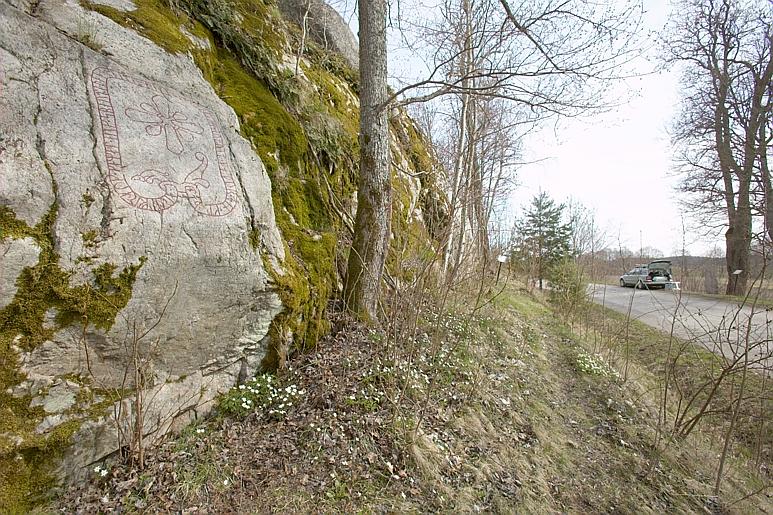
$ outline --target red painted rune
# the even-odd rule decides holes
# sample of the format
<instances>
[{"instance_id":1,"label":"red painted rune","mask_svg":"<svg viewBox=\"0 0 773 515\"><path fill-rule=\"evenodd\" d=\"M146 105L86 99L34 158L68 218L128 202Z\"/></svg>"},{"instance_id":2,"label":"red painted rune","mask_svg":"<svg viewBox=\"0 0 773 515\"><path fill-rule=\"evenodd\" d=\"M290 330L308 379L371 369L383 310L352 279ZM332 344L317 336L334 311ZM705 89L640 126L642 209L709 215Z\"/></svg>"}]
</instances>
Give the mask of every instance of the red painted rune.
<instances>
[{"instance_id":1,"label":"red painted rune","mask_svg":"<svg viewBox=\"0 0 773 515\"><path fill-rule=\"evenodd\" d=\"M92 70L91 85L101 125L101 140L109 184L122 201L135 208L163 213L184 200L197 213L209 216L225 216L232 212L237 202L237 191L226 144L215 115L206 108L177 96L158 85L101 66Z\"/></svg>"}]
</instances>

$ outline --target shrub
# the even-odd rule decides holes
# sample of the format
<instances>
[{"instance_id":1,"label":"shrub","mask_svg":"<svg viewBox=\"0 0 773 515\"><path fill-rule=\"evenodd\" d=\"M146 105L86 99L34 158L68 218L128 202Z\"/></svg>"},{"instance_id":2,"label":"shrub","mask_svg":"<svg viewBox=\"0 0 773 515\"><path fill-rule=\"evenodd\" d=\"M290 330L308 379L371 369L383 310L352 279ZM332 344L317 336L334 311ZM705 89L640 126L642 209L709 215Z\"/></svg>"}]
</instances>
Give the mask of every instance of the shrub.
<instances>
[{"instance_id":1,"label":"shrub","mask_svg":"<svg viewBox=\"0 0 773 515\"><path fill-rule=\"evenodd\" d=\"M549 300L563 312L570 315L575 313L576 309L585 302L587 290L587 282L582 271L573 260L568 258L562 260L552 267L549 272L550 286Z\"/></svg>"}]
</instances>

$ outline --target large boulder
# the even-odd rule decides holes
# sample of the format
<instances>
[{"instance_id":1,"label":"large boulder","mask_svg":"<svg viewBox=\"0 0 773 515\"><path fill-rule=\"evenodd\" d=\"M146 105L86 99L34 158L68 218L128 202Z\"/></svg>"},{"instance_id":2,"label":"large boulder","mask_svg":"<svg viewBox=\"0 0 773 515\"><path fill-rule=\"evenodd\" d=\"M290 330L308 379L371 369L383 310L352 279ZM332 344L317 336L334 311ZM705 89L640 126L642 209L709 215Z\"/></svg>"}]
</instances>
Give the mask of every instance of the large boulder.
<instances>
[{"instance_id":1,"label":"large boulder","mask_svg":"<svg viewBox=\"0 0 773 515\"><path fill-rule=\"evenodd\" d=\"M266 265L280 273L285 248L275 222L269 179L258 155L241 135L235 112L217 96L188 55L168 53L145 38L72 1L0 2L0 248L0 367L0 468L10 463L18 474L32 474L24 461L48 434L76 433L62 471L72 477L127 442L113 428L131 423L132 396L137 386L145 390L144 432L149 440L207 410L214 396L233 385L237 378L256 372L265 353L269 325L282 308ZM131 8L132 2L112 2L113 6Z\"/></svg>"},{"instance_id":2,"label":"large boulder","mask_svg":"<svg viewBox=\"0 0 773 515\"><path fill-rule=\"evenodd\" d=\"M0 393L0 507L28 508L22 503L52 485L49 476L77 478L110 453L135 445L138 434L146 444L209 410L217 395L261 368L280 367L292 349L311 349L329 327L324 311L342 284L336 265L345 262L356 200L359 105L356 74L325 49L336 50L356 67L356 42L340 16L318 1L279 13L272 2L84 0L0 0ZM428 143L403 109L394 111L390 120L394 199L389 273L397 281L422 269L447 221L442 173ZM286 18L297 22L308 6L311 42L299 57L297 31Z\"/></svg>"},{"instance_id":3,"label":"large boulder","mask_svg":"<svg viewBox=\"0 0 773 515\"><path fill-rule=\"evenodd\" d=\"M279 0L279 7L285 17L301 27L305 26L309 36L318 44L324 48L333 50L345 59L347 63L355 69L359 68L359 52L358 43L346 22L338 12L322 0Z\"/></svg>"}]
</instances>

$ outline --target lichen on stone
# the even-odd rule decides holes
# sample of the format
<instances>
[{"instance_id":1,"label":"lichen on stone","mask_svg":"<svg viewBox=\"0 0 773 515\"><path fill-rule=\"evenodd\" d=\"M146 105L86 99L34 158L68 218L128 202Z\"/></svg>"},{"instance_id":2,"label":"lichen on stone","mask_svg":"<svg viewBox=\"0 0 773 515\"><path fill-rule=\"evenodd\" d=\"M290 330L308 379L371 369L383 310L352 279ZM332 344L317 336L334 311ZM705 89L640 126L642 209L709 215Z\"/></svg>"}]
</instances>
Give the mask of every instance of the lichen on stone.
<instances>
[{"instance_id":1,"label":"lichen on stone","mask_svg":"<svg viewBox=\"0 0 773 515\"><path fill-rule=\"evenodd\" d=\"M45 414L40 406L30 407L31 396L13 396L11 388L24 380L24 375L19 371L18 352L33 349L54 335L58 329L77 323L106 330L111 327L118 313L131 297L132 287L144 259L123 269L115 276L116 266L107 262L93 271L93 284L70 285L71 274L60 267L59 258L55 250L53 229L57 214L56 200L40 222L32 227L17 219L11 210L4 206L0 211L0 225L3 238L33 238L41 250L37 265L23 269L17 281L17 291L12 301L0 311L0 471L0 506L9 506L21 513L39 501L54 483L53 467L81 423L76 419L58 425L45 434L38 434L34 429ZM45 314L52 309L56 310L55 326L44 325Z\"/></svg>"}]
</instances>

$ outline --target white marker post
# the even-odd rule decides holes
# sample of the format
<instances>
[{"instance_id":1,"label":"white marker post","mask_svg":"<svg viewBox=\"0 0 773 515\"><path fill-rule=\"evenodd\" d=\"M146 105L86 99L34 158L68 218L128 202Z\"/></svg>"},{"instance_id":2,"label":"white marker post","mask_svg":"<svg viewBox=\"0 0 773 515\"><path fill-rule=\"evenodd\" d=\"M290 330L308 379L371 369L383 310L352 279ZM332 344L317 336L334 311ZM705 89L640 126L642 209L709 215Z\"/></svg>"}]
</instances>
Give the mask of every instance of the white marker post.
<instances>
[{"instance_id":1,"label":"white marker post","mask_svg":"<svg viewBox=\"0 0 773 515\"><path fill-rule=\"evenodd\" d=\"M503 255L499 255L497 259L498 263L499 262L496 280L495 285L499 284L498 283L499 278L502 264L506 262L507 260L507 256Z\"/></svg>"},{"instance_id":2,"label":"white marker post","mask_svg":"<svg viewBox=\"0 0 773 515\"><path fill-rule=\"evenodd\" d=\"M737 269L732 272L732 274L734 277L734 283L733 290L735 293L737 286L737 281L740 274L744 272L743 271L742 269Z\"/></svg>"}]
</instances>

